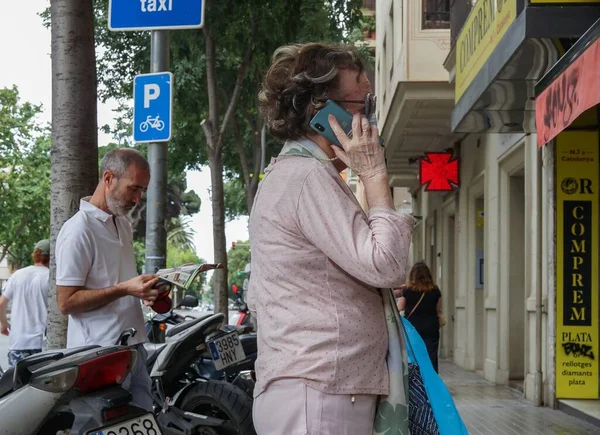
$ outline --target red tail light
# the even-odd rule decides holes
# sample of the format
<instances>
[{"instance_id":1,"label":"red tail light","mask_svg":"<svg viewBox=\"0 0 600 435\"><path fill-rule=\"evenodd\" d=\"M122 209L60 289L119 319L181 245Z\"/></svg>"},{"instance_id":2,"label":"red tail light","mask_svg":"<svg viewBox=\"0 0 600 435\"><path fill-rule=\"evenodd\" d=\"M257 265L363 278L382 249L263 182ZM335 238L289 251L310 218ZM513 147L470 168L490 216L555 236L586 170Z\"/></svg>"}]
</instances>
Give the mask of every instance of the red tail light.
<instances>
[{"instance_id":1,"label":"red tail light","mask_svg":"<svg viewBox=\"0 0 600 435\"><path fill-rule=\"evenodd\" d=\"M236 323L237 326L242 326L243 324L243 322L246 316L246 313L240 313L240 315L237 322Z\"/></svg>"},{"instance_id":2,"label":"red tail light","mask_svg":"<svg viewBox=\"0 0 600 435\"><path fill-rule=\"evenodd\" d=\"M123 350L116 352L110 353L91 360L87 361L79 366L77 379L74 386L80 390L83 395L103 388L111 385L120 384L123 382L135 363L134 353L130 350Z\"/></svg>"},{"instance_id":3,"label":"red tail light","mask_svg":"<svg viewBox=\"0 0 600 435\"><path fill-rule=\"evenodd\" d=\"M120 417L126 414L129 410L130 409L128 405L124 405L122 406L103 410L103 415L104 421L107 421L115 419Z\"/></svg>"}]
</instances>

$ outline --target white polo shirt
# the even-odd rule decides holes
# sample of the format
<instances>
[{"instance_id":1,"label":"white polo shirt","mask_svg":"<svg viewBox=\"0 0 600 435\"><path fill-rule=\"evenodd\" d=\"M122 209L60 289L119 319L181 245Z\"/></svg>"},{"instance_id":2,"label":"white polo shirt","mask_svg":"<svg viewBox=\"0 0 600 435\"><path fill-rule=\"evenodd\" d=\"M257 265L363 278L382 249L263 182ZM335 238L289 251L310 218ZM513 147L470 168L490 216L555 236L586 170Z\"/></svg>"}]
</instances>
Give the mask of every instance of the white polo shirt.
<instances>
[{"instance_id":1,"label":"white polo shirt","mask_svg":"<svg viewBox=\"0 0 600 435\"><path fill-rule=\"evenodd\" d=\"M8 280L7 287L3 294L8 300L12 301L10 338L10 350L19 350L42 349L43 337L46 328L47 310L47 303L49 288L49 271L48 267L34 265L16 271Z\"/></svg>"},{"instance_id":2,"label":"white polo shirt","mask_svg":"<svg viewBox=\"0 0 600 435\"><path fill-rule=\"evenodd\" d=\"M89 291L111 287L128 280L138 275L133 247L133 237L131 225L125 217L114 217L89 203L90 196L81 200L79 211L63 225L57 239L55 251L56 261L56 284L63 286L82 286ZM67 347L72 347L95 344L100 345L113 345L123 330L132 327L137 330L136 336L128 344L137 344L146 341L141 299L131 296L127 296L118 299L100 308L87 312L70 315L67 342Z\"/></svg>"}]
</instances>

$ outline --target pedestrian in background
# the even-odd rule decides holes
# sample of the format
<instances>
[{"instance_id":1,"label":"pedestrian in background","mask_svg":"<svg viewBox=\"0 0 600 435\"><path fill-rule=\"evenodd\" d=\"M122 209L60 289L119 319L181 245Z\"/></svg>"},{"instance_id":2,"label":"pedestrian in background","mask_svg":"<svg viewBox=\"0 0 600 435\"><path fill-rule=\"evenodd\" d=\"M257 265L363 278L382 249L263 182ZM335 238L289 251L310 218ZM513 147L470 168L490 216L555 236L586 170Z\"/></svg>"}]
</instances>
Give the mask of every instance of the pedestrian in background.
<instances>
[{"instance_id":1,"label":"pedestrian in background","mask_svg":"<svg viewBox=\"0 0 600 435\"><path fill-rule=\"evenodd\" d=\"M442 297L440 289L434 283L429 267L423 262L416 262L410 271L408 283L394 292L398 298L398 310L405 313L405 318L411 322L425 343L432 364L436 372L438 372L438 352L440 332L440 319L442 303Z\"/></svg>"},{"instance_id":2,"label":"pedestrian in background","mask_svg":"<svg viewBox=\"0 0 600 435\"><path fill-rule=\"evenodd\" d=\"M6 289L0 298L0 332L10 338L8 357L8 362L11 367L24 358L42 351L43 338L46 329L47 311L47 303L49 288L50 240L41 240L35 245L32 255L34 265L19 269L9 278ZM7 319L7 304L12 300L11 317L11 323Z\"/></svg>"},{"instance_id":3,"label":"pedestrian in background","mask_svg":"<svg viewBox=\"0 0 600 435\"><path fill-rule=\"evenodd\" d=\"M252 256L248 303L258 326L258 350L254 410L254 423L258 435L306 434L333 435L372 435L378 396L389 394L390 381L386 359L388 351L388 333L381 288L391 288L404 280L414 218L394 210L383 149L380 145L377 126L368 122L374 114L375 100L356 47L311 43L280 47L274 54L273 62L265 77L259 99L261 112L271 133L284 143L282 151L265 172L250 216L249 229ZM334 116L329 117L330 125L343 148L310 129L309 122L317 111L323 108L327 100L333 100L353 116L351 139L342 129ZM339 173L349 166L363 182L369 208L367 215Z\"/></svg>"}]
</instances>

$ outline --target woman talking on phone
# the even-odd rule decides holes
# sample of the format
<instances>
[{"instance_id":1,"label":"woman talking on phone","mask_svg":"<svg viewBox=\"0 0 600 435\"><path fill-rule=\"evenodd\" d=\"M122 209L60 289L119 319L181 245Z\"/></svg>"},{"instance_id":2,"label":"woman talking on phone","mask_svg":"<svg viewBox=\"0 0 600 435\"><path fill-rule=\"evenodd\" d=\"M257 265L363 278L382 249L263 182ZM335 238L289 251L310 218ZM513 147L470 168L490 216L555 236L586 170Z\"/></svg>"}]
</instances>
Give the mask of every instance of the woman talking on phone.
<instances>
[{"instance_id":1,"label":"woman talking on phone","mask_svg":"<svg viewBox=\"0 0 600 435\"><path fill-rule=\"evenodd\" d=\"M374 118L375 98L355 47L311 43L280 47L275 53L259 94L260 111L271 134L283 142L283 149L266 170L254 203L249 225L253 273L248 294L248 304L258 324L258 359L256 363L257 382L254 392L254 424L259 435L304 434L371 435L378 396L388 394L389 382L386 361L388 338L380 288L395 287L403 281L414 218L394 210L384 156ZM364 185L368 207L366 215L339 173L348 167L356 173ZM349 112L351 131L345 132L338 121L344 122Z\"/></svg>"}]
</instances>

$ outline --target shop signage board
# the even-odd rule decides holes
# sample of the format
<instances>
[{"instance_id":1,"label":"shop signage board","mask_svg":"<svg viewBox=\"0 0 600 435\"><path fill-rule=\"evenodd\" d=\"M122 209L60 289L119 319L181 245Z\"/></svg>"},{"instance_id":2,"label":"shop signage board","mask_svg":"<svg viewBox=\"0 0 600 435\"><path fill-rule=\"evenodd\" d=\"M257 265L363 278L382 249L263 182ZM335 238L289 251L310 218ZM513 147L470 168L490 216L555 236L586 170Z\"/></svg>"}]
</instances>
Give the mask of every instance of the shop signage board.
<instances>
[{"instance_id":1,"label":"shop signage board","mask_svg":"<svg viewBox=\"0 0 600 435\"><path fill-rule=\"evenodd\" d=\"M456 46L456 67L455 90L455 101L458 102L470 84L492 53L510 26L515 21L517 14L517 0L478 0L469 15L457 39Z\"/></svg>"},{"instance_id":2,"label":"shop signage board","mask_svg":"<svg viewBox=\"0 0 600 435\"><path fill-rule=\"evenodd\" d=\"M599 326L598 321L598 240L599 137L597 131L567 131L559 134L556 143L557 240L556 253L557 290L556 305L556 398L585 399L598 399Z\"/></svg>"},{"instance_id":3,"label":"shop signage board","mask_svg":"<svg viewBox=\"0 0 600 435\"><path fill-rule=\"evenodd\" d=\"M427 152L424 157L420 159L419 170L419 176L420 184L425 186L425 191L451 191L459 187L459 162L452 152Z\"/></svg>"},{"instance_id":4,"label":"shop signage board","mask_svg":"<svg viewBox=\"0 0 600 435\"><path fill-rule=\"evenodd\" d=\"M600 103L600 93L598 89L600 81L600 39L596 39L591 45L564 70L547 88L536 97L536 118L537 140L539 148L547 143L579 117L583 112Z\"/></svg>"},{"instance_id":5,"label":"shop signage board","mask_svg":"<svg viewBox=\"0 0 600 435\"><path fill-rule=\"evenodd\" d=\"M551 4L555 3L566 4L589 3L600 3L600 0L530 0L531 5L532 4Z\"/></svg>"}]
</instances>

